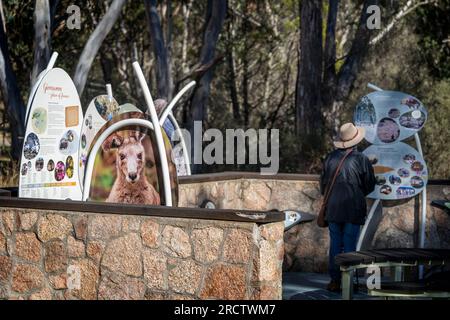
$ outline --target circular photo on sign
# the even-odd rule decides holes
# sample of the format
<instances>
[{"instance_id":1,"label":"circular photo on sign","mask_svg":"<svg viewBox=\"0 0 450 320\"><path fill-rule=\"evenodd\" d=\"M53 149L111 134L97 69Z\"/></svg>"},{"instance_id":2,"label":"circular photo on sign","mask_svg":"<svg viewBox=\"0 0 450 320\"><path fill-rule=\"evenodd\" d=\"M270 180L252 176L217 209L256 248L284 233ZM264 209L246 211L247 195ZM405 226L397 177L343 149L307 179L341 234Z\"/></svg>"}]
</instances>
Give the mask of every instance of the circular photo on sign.
<instances>
[{"instance_id":1,"label":"circular photo on sign","mask_svg":"<svg viewBox=\"0 0 450 320\"><path fill-rule=\"evenodd\" d=\"M70 155L76 152L78 147L78 137L75 131L72 130L68 130L63 136L60 140L59 145L59 149L62 154L66 155Z\"/></svg>"},{"instance_id":2,"label":"circular photo on sign","mask_svg":"<svg viewBox=\"0 0 450 320\"><path fill-rule=\"evenodd\" d=\"M412 186L415 188L419 189L423 187L424 185L424 181L421 177L415 176L413 177L412 177L410 181Z\"/></svg>"},{"instance_id":3,"label":"circular photo on sign","mask_svg":"<svg viewBox=\"0 0 450 320\"><path fill-rule=\"evenodd\" d=\"M26 175L28 171L28 167L27 164L24 163L22 166L21 173L24 177Z\"/></svg>"},{"instance_id":4,"label":"circular photo on sign","mask_svg":"<svg viewBox=\"0 0 450 320\"><path fill-rule=\"evenodd\" d=\"M410 175L410 173L408 169L404 168L400 168L397 172L400 177L403 178L408 178Z\"/></svg>"},{"instance_id":5,"label":"circular photo on sign","mask_svg":"<svg viewBox=\"0 0 450 320\"><path fill-rule=\"evenodd\" d=\"M53 160L49 160L47 164L47 170L50 172L54 170L55 168L55 164Z\"/></svg>"},{"instance_id":6,"label":"circular photo on sign","mask_svg":"<svg viewBox=\"0 0 450 320\"><path fill-rule=\"evenodd\" d=\"M82 153L80 158L80 162L79 163L80 167L84 165L86 165L87 160L87 156L86 153Z\"/></svg>"},{"instance_id":7,"label":"circular photo on sign","mask_svg":"<svg viewBox=\"0 0 450 320\"><path fill-rule=\"evenodd\" d=\"M40 144L39 139L37 135L33 133L31 133L26 137L24 147L24 157L28 160L35 158L38 154L40 150Z\"/></svg>"},{"instance_id":8,"label":"circular photo on sign","mask_svg":"<svg viewBox=\"0 0 450 320\"><path fill-rule=\"evenodd\" d=\"M422 128L426 120L426 117L424 113L420 111L416 110L415 111L411 111L402 115L399 120L401 126L410 129L418 130Z\"/></svg>"},{"instance_id":9,"label":"circular photo on sign","mask_svg":"<svg viewBox=\"0 0 450 320\"><path fill-rule=\"evenodd\" d=\"M393 108L389 110L388 115L391 118L398 118L400 116L400 112L397 108Z\"/></svg>"},{"instance_id":10,"label":"circular photo on sign","mask_svg":"<svg viewBox=\"0 0 450 320\"><path fill-rule=\"evenodd\" d=\"M414 188L410 187L399 187L396 192L397 197L400 198L407 198L412 196L415 195L416 192Z\"/></svg>"},{"instance_id":11,"label":"circular photo on sign","mask_svg":"<svg viewBox=\"0 0 450 320\"><path fill-rule=\"evenodd\" d=\"M90 129L92 129L92 115L88 115L85 120L85 126L89 128Z\"/></svg>"},{"instance_id":12,"label":"circular photo on sign","mask_svg":"<svg viewBox=\"0 0 450 320\"><path fill-rule=\"evenodd\" d=\"M107 121L111 120L119 111L119 106L115 100L111 101L108 97L108 96L103 95L96 98L94 101L95 106L97 111L102 118Z\"/></svg>"},{"instance_id":13,"label":"circular photo on sign","mask_svg":"<svg viewBox=\"0 0 450 320\"><path fill-rule=\"evenodd\" d=\"M376 178L376 184L378 185L382 185L386 184L386 180L387 181L385 176L379 175L377 175Z\"/></svg>"},{"instance_id":14,"label":"circular photo on sign","mask_svg":"<svg viewBox=\"0 0 450 320\"><path fill-rule=\"evenodd\" d=\"M385 143L391 143L396 141L399 137L400 133L400 129L397 123L393 120L389 118L383 118L379 123L377 129L377 135L380 140Z\"/></svg>"},{"instance_id":15,"label":"circular photo on sign","mask_svg":"<svg viewBox=\"0 0 450 320\"><path fill-rule=\"evenodd\" d=\"M56 164L55 173L55 179L58 181L62 181L64 179L65 175L65 166L63 162L61 161L60 161Z\"/></svg>"},{"instance_id":16,"label":"circular photo on sign","mask_svg":"<svg viewBox=\"0 0 450 320\"><path fill-rule=\"evenodd\" d=\"M32 114L31 121L31 122L33 130L37 133L40 134L44 133L47 127L47 110L43 108L35 108Z\"/></svg>"},{"instance_id":17,"label":"circular photo on sign","mask_svg":"<svg viewBox=\"0 0 450 320\"><path fill-rule=\"evenodd\" d=\"M403 158L404 162L411 165L412 163L416 161L416 156L412 154L406 154Z\"/></svg>"},{"instance_id":18,"label":"circular photo on sign","mask_svg":"<svg viewBox=\"0 0 450 320\"><path fill-rule=\"evenodd\" d=\"M420 161L416 161L412 163L411 168L413 171L419 173L423 171L424 167L424 166Z\"/></svg>"},{"instance_id":19,"label":"circular photo on sign","mask_svg":"<svg viewBox=\"0 0 450 320\"><path fill-rule=\"evenodd\" d=\"M74 160L73 160L72 156L68 156L66 160L66 174L68 178L72 178L73 177L74 169Z\"/></svg>"},{"instance_id":20,"label":"circular photo on sign","mask_svg":"<svg viewBox=\"0 0 450 320\"><path fill-rule=\"evenodd\" d=\"M37 170L38 172L42 170L44 166L44 159L42 158L38 158L35 163L36 172Z\"/></svg>"},{"instance_id":21,"label":"circular photo on sign","mask_svg":"<svg viewBox=\"0 0 450 320\"><path fill-rule=\"evenodd\" d=\"M395 175L391 175L390 177L389 175L389 182L393 185L400 185L402 181L400 177Z\"/></svg>"},{"instance_id":22,"label":"circular photo on sign","mask_svg":"<svg viewBox=\"0 0 450 320\"><path fill-rule=\"evenodd\" d=\"M87 141L86 140L86 135L84 134L82 134L81 141L81 145L83 149L86 148Z\"/></svg>"},{"instance_id":23,"label":"circular photo on sign","mask_svg":"<svg viewBox=\"0 0 450 320\"><path fill-rule=\"evenodd\" d=\"M392 192L392 188L388 185L383 185L380 189L380 193L387 195L391 194Z\"/></svg>"}]
</instances>

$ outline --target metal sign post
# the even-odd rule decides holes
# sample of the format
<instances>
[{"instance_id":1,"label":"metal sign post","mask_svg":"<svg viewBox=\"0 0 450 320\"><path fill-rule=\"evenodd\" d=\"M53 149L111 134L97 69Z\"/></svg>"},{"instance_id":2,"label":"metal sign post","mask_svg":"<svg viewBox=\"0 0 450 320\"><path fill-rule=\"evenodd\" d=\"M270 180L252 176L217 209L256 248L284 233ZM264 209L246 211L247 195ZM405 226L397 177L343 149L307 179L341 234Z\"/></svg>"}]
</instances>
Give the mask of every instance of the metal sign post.
<instances>
[{"instance_id":1,"label":"metal sign post","mask_svg":"<svg viewBox=\"0 0 450 320\"><path fill-rule=\"evenodd\" d=\"M180 139L180 143L183 151L183 156L186 166L186 171L187 175L191 175L190 162L190 156L189 158L190 151L187 147L181 130L179 126L177 121L173 115L172 111L177 103L187 91L196 85L196 81L192 81L181 90L169 104L164 110L160 118L160 124L162 127L167 118L171 121L174 126L179 139Z\"/></svg>"},{"instance_id":2,"label":"metal sign post","mask_svg":"<svg viewBox=\"0 0 450 320\"><path fill-rule=\"evenodd\" d=\"M140 84L143 91L144 95L151 118L151 121L153 125L157 144L158 151L160 156L161 164L161 168L163 176L164 192L165 197L167 206L172 206L172 201L171 186L167 156L161 128L156 110L150 91L141 68L138 62L134 62L133 67Z\"/></svg>"}]
</instances>

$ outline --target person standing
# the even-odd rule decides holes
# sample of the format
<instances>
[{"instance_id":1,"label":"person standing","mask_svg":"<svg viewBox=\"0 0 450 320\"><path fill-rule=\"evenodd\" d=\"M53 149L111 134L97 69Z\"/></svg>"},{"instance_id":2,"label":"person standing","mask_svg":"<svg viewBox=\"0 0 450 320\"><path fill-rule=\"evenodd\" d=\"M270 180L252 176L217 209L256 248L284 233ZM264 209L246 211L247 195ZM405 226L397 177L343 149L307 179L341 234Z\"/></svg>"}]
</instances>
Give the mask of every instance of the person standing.
<instances>
[{"instance_id":1,"label":"person standing","mask_svg":"<svg viewBox=\"0 0 450 320\"><path fill-rule=\"evenodd\" d=\"M335 180L330 191L326 209L325 218L328 224L330 239L329 262L329 272L331 280L327 287L328 291L339 292L341 283L341 276L339 268L335 263L335 256L342 253L355 251L361 226L365 223L367 209L365 197L374 190L376 181L372 165L367 157L355 147L362 141L365 135L365 128L357 127L350 123L346 123L340 128L338 141L334 141L335 150L328 154L323 163L323 169L320 180L321 192L323 196L336 174ZM336 171L342 162L339 172Z\"/></svg>"}]
</instances>

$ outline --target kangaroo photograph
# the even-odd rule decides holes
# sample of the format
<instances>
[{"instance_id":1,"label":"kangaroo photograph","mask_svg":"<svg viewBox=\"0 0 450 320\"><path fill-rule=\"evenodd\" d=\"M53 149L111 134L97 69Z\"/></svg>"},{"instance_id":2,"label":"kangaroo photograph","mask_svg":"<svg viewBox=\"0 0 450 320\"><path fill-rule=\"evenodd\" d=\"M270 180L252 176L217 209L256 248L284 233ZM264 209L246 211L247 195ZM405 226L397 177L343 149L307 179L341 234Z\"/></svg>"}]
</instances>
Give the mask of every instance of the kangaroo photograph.
<instances>
[{"instance_id":1,"label":"kangaroo photograph","mask_svg":"<svg viewBox=\"0 0 450 320\"><path fill-rule=\"evenodd\" d=\"M104 142L96 157L95 169L92 176L92 183L90 198L93 200L117 203L160 205L161 201L162 179L158 178L157 162L154 151L152 142L149 135L145 132L137 130L121 130L110 135Z\"/></svg>"}]
</instances>

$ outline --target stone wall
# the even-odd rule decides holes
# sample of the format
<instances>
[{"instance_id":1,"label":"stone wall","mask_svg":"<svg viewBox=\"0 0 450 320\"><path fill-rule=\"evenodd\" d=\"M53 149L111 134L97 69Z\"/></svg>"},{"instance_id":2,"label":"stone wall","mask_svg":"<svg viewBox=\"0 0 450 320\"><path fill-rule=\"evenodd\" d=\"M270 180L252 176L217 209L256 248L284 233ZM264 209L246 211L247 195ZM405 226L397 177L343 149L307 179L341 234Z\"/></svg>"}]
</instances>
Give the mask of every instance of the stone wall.
<instances>
[{"instance_id":1,"label":"stone wall","mask_svg":"<svg viewBox=\"0 0 450 320\"><path fill-rule=\"evenodd\" d=\"M221 181L193 181L194 179L184 182L180 185L180 206L197 206L207 199L214 201L218 208L234 209L265 210L277 209L281 210L296 209L314 214L318 213L322 200L319 191L318 178L302 180L302 175L298 175L297 179L291 175L286 179L276 177L255 179L247 178L229 179ZM295 226L284 234L285 247L284 270L312 272L326 272L328 261L328 252L329 244L328 231L317 227L315 222ZM413 247L417 235L414 216L417 215L418 197L405 202L384 202L383 217L372 242L372 248ZM426 247L441 248L450 248L450 216L444 212L428 205L426 236ZM450 187L435 185L430 185L427 192L428 204L435 199L450 199Z\"/></svg>"},{"instance_id":2,"label":"stone wall","mask_svg":"<svg viewBox=\"0 0 450 320\"><path fill-rule=\"evenodd\" d=\"M78 213L0 208L0 298L5 299L281 299L281 269L283 257L283 223L258 224L244 222L117 215L111 214Z\"/></svg>"}]
</instances>

